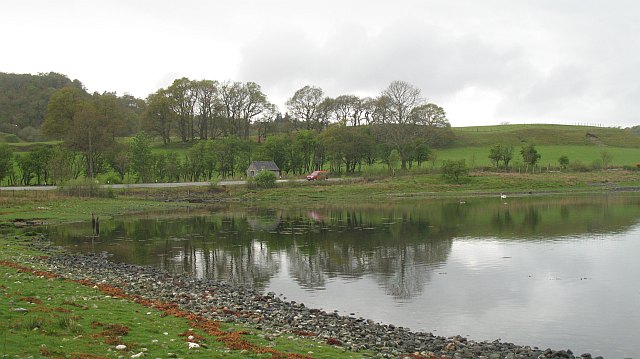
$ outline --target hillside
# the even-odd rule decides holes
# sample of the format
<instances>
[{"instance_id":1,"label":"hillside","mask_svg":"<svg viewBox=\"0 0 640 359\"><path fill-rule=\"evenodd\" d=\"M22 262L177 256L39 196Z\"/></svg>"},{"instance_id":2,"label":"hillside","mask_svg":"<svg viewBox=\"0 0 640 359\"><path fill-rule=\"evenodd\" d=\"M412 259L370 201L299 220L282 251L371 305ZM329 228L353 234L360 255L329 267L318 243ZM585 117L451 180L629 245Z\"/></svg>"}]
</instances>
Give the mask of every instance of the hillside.
<instances>
[{"instance_id":1,"label":"hillside","mask_svg":"<svg viewBox=\"0 0 640 359\"><path fill-rule=\"evenodd\" d=\"M509 125L462 127L452 128L457 138L451 147L478 147L489 146L499 143L515 146L521 146L525 141L537 145L564 145L585 146L633 148L640 148L640 137L632 132L624 129L565 125L549 125L539 124L537 125Z\"/></svg>"},{"instance_id":2,"label":"hillside","mask_svg":"<svg viewBox=\"0 0 640 359\"><path fill-rule=\"evenodd\" d=\"M34 75L28 74L20 74L4 73L0 72L0 131L18 135L21 137L30 137L25 134L20 132L29 127L33 129L39 128L45 116L49 99L53 92L65 86L73 84L77 86L83 86L77 81L72 81L64 75L51 72L52 73Z\"/></svg>"}]
</instances>

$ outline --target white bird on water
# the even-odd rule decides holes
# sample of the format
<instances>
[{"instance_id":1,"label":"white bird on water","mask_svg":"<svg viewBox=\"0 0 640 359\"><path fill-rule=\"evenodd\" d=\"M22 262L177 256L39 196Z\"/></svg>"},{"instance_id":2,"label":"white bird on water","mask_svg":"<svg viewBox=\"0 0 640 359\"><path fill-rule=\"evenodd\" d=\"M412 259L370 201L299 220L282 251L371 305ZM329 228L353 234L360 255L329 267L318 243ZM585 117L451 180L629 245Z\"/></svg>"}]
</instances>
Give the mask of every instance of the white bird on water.
<instances>
[{"instance_id":1,"label":"white bird on water","mask_svg":"<svg viewBox=\"0 0 640 359\"><path fill-rule=\"evenodd\" d=\"M501 199L506 199L507 197L505 194L501 193L500 196Z\"/></svg>"}]
</instances>

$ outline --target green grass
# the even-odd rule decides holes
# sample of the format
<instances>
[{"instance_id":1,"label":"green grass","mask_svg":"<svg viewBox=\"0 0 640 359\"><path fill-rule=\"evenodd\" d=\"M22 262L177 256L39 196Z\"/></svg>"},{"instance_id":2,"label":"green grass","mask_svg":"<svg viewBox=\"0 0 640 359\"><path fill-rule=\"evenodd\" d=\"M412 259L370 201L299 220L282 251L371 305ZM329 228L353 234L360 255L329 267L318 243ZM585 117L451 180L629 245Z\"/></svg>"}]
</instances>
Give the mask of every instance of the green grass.
<instances>
[{"instance_id":1,"label":"green grass","mask_svg":"<svg viewBox=\"0 0 640 359\"><path fill-rule=\"evenodd\" d=\"M232 350L226 347L219 334L212 333L198 323L194 323L180 316L168 315L166 311L138 303L92 284L82 284L57 277L49 277L46 272L30 272L31 266L24 264L42 253L30 246L31 238L14 233L0 238L1 249L0 254L0 352L6 356L18 357L97 358L115 358L128 357L143 352L145 357L164 357L262 358L271 356L249 348ZM247 342L260 348L274 349L282 353L312 354L316 358L358 358L367 354L346 352L342 349L284 333L267 333L246 325L237 325L226 323L216 323L219 327L218 333L245 332L240 337ZM202 346L197 349L188 349L187 335L193 335ZM126 350L116 350L116 345L126 345ZM37 264L34 270L42 270ZM27 270L18 270L16 265Z\"/></svg>"},{"instance_id":2,"label":"green grass","mask_svg":"<svg viewBox=\"0 0 640 359\"><path fill-rule=\"evenodd\" d=\"M361 178L334 183L328 182L296 183L280 184L277 189L253 190L245 188L233 188L230 197L240 198L253 204L274 207L298 206L311 207L317 204L326 205L330 204L384 202L399 200L411 197L436 197L485 195L503 192L568 193L607 191L613 186L640 186L640 173L621 171L600 171L596 172L577 173L545 172L537 174L481 172L472 173L468 180L461 184L446 183L439 174L423 174L419 175L409 174L383 178Z\"/></svg>"},{"instance_id":3,"label":"green grass","mask_svg":"<svg viewBox=\"0 0 640 359\"><path fill-rule=\"evenodd\" d=\"M579 161L587 165L591 165L594 161L601 160L602 156L602 152L608 152L612 157L612 161L611 165L618 167L627 165L634 166L640 162L640 148L618 147L610 147L575 145L536 145L536 148L541 157L538 164L545 167L549 165L553 167L557 167L560 156L566 155L571 162ZM468 165L476 167L488 167L495 166L488 157L491 146L464 147L458 147L436 150L438 158L437 166L444 160L452 160L465 159ZM511 165L517 165L522 163L520 152L522 145L514 145L513 159ZM431 162L426 164L431 167Z\"/></svg>"},{"instance_id":4,"label":"green grass","mask_svg":"<svg viewBox=\"0 0 640 359\"><path fill-rule=\"evenodd\" d=\"M154 200L146 200L142 198L127 198L123 196L124 191L118 192L122 195L117 198L82 198L62 196L54 191L1 191L0 196L0 223L7 222L17 219L34 219L43 220L49 223L66 222L90 221L92 212L104 219L117 215L138 212L160 210L168 210L176 208L196 207L200 205L178 202L165 203Z\"/></svg>"}]
</instances>

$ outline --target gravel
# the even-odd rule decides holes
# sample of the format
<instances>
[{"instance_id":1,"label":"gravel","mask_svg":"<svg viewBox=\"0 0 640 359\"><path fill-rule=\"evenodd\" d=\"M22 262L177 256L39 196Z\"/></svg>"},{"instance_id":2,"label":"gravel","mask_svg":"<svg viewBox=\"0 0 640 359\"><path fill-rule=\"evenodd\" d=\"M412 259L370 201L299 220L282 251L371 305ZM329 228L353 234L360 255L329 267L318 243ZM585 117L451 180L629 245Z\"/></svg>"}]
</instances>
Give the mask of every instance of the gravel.
<instances>
[{"instance_id":1,"label":"gravel","mask_svg":"<svg viewBox=\"0 0 640 359\"><path fill-rule=\"evenodd\" d=\"M177 303L181 308L218 321L248 324L262 331L267 339L278 336L302 335L323 342L340 346L352 351L370 350L380 357L429 357L505 359L528 358L592 358L591 354L576 355L570 350L541 349L529 346L522 346L500 341L472 341L461 336L443 337L424 332L417 332L398 326L376 323L370 319L358 318L306 307L303 303L284 300L274 292L264 293L249 287L234 285L225 282L174 274L152 267L110 262L108 253L71 254L52 249L45 237L36 237L35 244L40 249L50 253L49 257L36 259L48 266L49 270L70 279L84 279L117 287L132 295L138 295L148 299Z\"/></svg>"}]
</instances>

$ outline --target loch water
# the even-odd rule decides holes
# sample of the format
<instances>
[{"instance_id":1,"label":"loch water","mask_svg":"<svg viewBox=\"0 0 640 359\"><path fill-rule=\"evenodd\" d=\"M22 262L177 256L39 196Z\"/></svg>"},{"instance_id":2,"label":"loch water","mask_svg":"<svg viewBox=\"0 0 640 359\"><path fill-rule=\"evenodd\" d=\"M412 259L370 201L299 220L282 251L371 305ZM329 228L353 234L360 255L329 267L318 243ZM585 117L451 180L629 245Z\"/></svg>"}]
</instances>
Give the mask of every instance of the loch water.
<instances>
[{"instance_id":1,"label":"loch water","mask_svg":"<svg viewBox=\"0 0 640 359\"><path fill-rule=\"evenodd\" d=\"M543 348L570 349L576 354L589 353L607 358L640 358L637 336L640 332L640 196L632 194L611 195L487 198L426 199L304 208L272 209L247 205L217 205L205 209L148 213L100 221L100 236L93 236L90 222L50 226L47 230L54 243L79 252L109 252L113 261L150 265L173 272L253 286L305 305L446 336L461 335L477 341L496 339Z\"/></svg>"}]
</instances>

